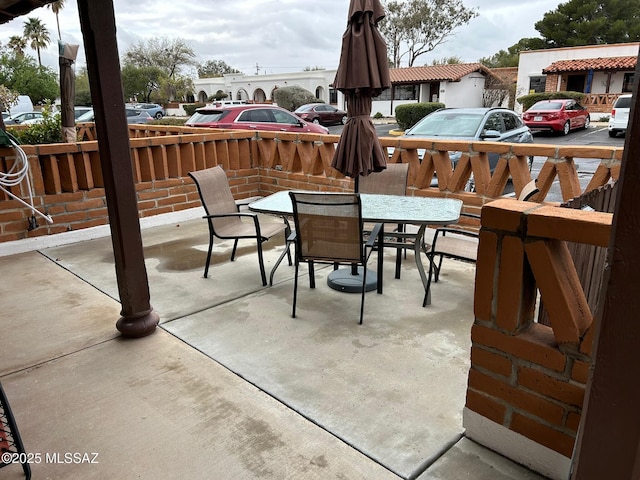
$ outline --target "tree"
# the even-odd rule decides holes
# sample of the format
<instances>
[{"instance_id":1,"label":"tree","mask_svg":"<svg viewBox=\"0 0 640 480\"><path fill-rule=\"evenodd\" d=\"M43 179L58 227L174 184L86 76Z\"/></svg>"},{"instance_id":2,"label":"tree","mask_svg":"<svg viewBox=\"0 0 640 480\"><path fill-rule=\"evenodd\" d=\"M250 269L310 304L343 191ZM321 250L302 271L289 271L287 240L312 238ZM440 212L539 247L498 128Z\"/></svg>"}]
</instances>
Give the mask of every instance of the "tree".
<instances>
[{"instance_id":1,"label":"tree","mask_svg":"<svg viewBox=\"0 0 640 480\"><path fill-rule=\"evenodd\" d=\"M517 67L519 63L519 55L521 51L538 50L548 48L543 39L534 37L532 38L523 38L506 50L508 51L502 50L490 57L483 57L478 61L489 68L514 67Z\"/></svg>"},{"instance_id":2,"label":"tree","mask_svg":"<svg viewBox=\"0 0 640 480\"><path fill-rule=\"evenodd\" d=\"M27 47L27 43L24 37L18 35L10 36L7 46L10 49L18 56L24 56L26 47Z\"/></svg>"},{"instance_id":3,"label":"tree","mask_svg":"<svg viewBox=\"0 0 640 480\"><path fill-rule=\"evenodd\" d=\"M124 57L124 65L134 66L139 68L148 67L155 67L161 69L168 77L172 78L181 73L182 69L189 66L196 66L195 54L192 48L183 40L179 38L170 40L166 38L160 38L154 37L145 42L143 41L130 47Z\"/></svg>"},{"instance_id":4,"label":"tree","mask_svg":"<svg viewBox=\"0 0 640 480\"><path fill-rule=\"evenodd\" d=\"M75 92L74 105L85 105L87 106L92 104L92 100L88 75L87 68L83 66L76 75L75 84Z\"/></svg>"},{"instance_id":5,"label":"tree","mask_svg":"<svg viewBox=\"0 0 640 480\"><path fill-rule=\"evenodd\" d=\"M18 99L19 93L11 90L4 85L0 85L0 108L4 111L10 110L11 106L16 104Z\"/></svg>"},{"instance_id":6,"label":"tree","mask_svg":"<svg viewBox=\"0 0 640 480\"><path fill-rule=\"evenodd\" d=\"M456 56L452 56L448 57L445 57L439 60L435 59L432 61L432 65L445 65L460 64L464 63L462 59L460 57Z\"/></svg>"},{"instance_id":7,"label":"tree","mask_svg":"<svg viewBox=\"0 0 640 480\"><path fill-rule=\"evenodd\" d=\"M160 101L165 100L160 98L160 87L163 80L168 77L162 69L156 66L150 66L138 67L128 64L123 67L121 72L123 85L124 94L126 99L134 99L141 102L151 102L151 98L154 92Z\"/></svg>"},{"instance_id":8,"label":"tree","mask_svg":"<svg viewBox=\"0 0 640 480\"><path fill-rule=\"evenodd\" d=\"M224 61L218 60L209 60L203 64L199 65L197 69L198 74L199 78L210 78L221 77L226 74L242 73L242 72L228 65Z\"/></svg>"},{"instance_id":9,"label":"tree","mask_svg":"<svg viewBox=\"0 0 640 480\"><path fill-rule=\"evenodd\" d=\"M309 103L314 103L319 101L313 93L299 86L291 86L287 87L283 87L276 89L273 95L276 104L290 111L293 111L302 105Z\"/></svg>"},{"instance_id":10,"label":"tree","mask_svg":"<svg viewBox=\"0 0 640 480\"><path fill-rule=\"evenodd\" d=\"M535 23L535 28L541 35L548 48L568 47L590 45L609 44L640 41L640 3L636 0L570 0L565 3L561 3L556 9L544 14L543 19Z\"/></svg>"},{"instance_id":11,"label":"tree","mask_svg":"<svg viewBox=\"0 0 640 480\"><path fill-rule=\"evenodd\" d=\"M38 65L42 66L40 49L47 47L51 41L48 30L46 28L42 23L40 19L33 17L29 17L27 21L24 22L24 26L23 35L31 48L37 51L38 61Z\"/></svg>"},{"instance_id":12,"label":"tree","mask_svg":"<svg viewBox=\"0 0 640 480\"><path fill-rule=\"evenodd\" d=\"M58 37L61 41L61 33L59 19L58 15L59 13L64 7L65 0L58 0L51 3L48 6L56 16L56 20L58 33Z\"/></svg>"},{"instance_id":13,"label":"tree","mask_svg":"<svg viewBox=\"0 0 640 480\"><path fill-rule=\"evenodd\" d=\"M413 66L418 57L434 49L448 38L457 27L467 24L478 15L476 10L466 8L461 0L388 0L386 7L388 14L381 23L380 29L392 51L392 61L394 67L399 67L403 57L408 56L408 66ZM403 45L407 49L401 53Z\"/></svg>"},{"instance_id":14,"label":"tree","mask_svg":"<svg viewBox=\"0 0 640 480\"><path fill-rule=\"evenodd\" d=\"M38 66L34 58L30 56L20 56L11 51L5 51L0 56L0 85L4 85L11 90L19 92L19 94L28 95L34 103L44 103L47 99L52 101L58 97L60 93L59 84L56 73L48 67Z\"/></svg>"}]
</instances>

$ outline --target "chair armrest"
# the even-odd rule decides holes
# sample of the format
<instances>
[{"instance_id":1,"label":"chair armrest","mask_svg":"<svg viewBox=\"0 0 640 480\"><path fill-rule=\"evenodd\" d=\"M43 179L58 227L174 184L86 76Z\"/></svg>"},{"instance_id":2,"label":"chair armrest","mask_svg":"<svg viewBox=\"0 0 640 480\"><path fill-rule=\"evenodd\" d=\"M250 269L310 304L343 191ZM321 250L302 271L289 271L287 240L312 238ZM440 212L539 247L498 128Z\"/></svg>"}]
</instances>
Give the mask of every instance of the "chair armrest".
<instances>
[{"instance_id":1,"label":"chair armrest","mask_svg":"<svg viewBox=\"0 0 640 480\"><path fill-rule=\"evenodd\" d=\"M376 223L370 233L366 243L366 247L373 248L382 227L382 223Z\"/></svg>"},{"instance_id":2,"label":"chair armrest","mask_svg":"<svg viewBox=\"0 0 640 480\"><path fill-rule=\"evenodd\" d=\"M240 207L245 206L247 206L252 203L258 200L264 198L261 196L252 196L254 197L250 197L242 199L235 200L236 206L236 207L240 212Z\"/></svg>"}]
</instances>

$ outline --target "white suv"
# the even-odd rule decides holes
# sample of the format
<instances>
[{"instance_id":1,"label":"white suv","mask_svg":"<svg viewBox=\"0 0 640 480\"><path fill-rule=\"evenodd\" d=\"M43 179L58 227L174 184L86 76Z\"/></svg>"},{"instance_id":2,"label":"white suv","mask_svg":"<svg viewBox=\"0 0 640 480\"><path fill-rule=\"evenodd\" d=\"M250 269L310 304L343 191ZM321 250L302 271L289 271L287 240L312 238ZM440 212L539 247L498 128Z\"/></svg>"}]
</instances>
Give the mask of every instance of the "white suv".
<instances>
[{"instance_id":1,"label":"white suv","mask_svg":"<svg viewBox=\"0 0 640 480\"><path fill-rule=\"evenodd\" d=\"M625 133L627 128L632 97L632 94L623 94L618 97L613 106L608 125L608 133L610 137L615 137L620 133Z\"/></svg>"}]
</instances>

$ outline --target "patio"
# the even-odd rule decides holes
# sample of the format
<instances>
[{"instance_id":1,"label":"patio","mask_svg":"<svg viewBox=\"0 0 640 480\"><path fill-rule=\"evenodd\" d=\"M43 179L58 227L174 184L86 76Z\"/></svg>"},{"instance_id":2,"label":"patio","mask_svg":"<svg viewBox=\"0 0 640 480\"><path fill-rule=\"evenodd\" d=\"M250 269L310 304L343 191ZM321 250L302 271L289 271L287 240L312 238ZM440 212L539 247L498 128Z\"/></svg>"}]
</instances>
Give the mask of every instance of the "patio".
<instances>
[{"instance_id":1,"label":"patio","mask_svg":"<svg viewBox=\"0 0 640 480\"><path fill-rule=\"evenodd\" d=\"M297 319L290 318L293 268L283 264L276 273L274 287L261 287L255 254L248 244L234 263L228 261L231 244L215 250L209 279L201 278L208 238L206 223L187 210L180 220L142 230L152 305L162 321L157 333L143 339L125 340L114 329L119 310L111 240L108 236L50 248L40 242L39 250L0 257L4 319L0 350L4 352L0 378L11 403L27 452L42 454L42 462L31 466L36 478L124 478L218 478L303 478L533 479L542 478L465 439L462 418L469 366L475 265L449 260L439 283L433 285L432 306L421 308L423 292L412 257L403 263L401 280L393 279L394 253L388 252L385 259L385 294L367 293L364 326L357 325L359 298L329 289L323 280L328 270L318 270L318 288L311 290L303 277L299 293ZM47 454L98 453L96 465L45 461ZM283 238L266 243L265 260L267 270L275 263ZM4 467L3 478L23 478L20 467Z\"/></svg>"}]
</instances>

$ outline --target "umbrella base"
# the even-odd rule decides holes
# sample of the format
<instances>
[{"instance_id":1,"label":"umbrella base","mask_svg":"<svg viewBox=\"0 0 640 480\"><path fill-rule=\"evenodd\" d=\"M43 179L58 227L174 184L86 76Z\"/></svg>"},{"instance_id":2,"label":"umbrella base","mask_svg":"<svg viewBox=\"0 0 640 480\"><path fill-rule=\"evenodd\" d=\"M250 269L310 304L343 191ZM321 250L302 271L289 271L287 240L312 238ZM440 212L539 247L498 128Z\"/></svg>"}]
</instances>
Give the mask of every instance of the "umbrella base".
<instances>
[{"instance_id":1,"label":"umbrella base","mask_svg":"<svg viewBox=\"0 0 640 480\"><path fill-rule=\"evenodd\" d=\"M327 285L331 288L335 290L351 293L362 293L364 267L358 267L357 274L353 275L350 267L332 271L327 278ZM377 272L368 268L366 278L365 292L371 291L377 289Z\"/></svg>"}]
</instances>

